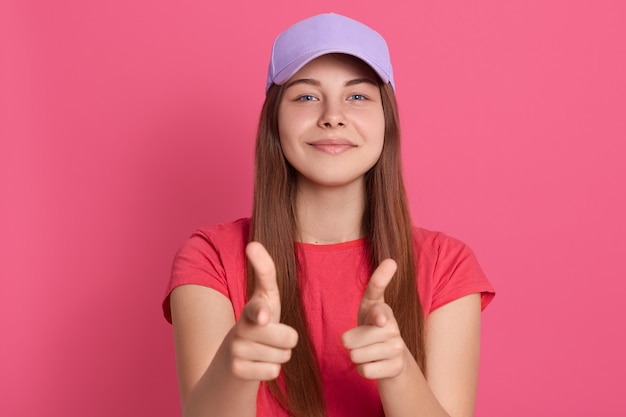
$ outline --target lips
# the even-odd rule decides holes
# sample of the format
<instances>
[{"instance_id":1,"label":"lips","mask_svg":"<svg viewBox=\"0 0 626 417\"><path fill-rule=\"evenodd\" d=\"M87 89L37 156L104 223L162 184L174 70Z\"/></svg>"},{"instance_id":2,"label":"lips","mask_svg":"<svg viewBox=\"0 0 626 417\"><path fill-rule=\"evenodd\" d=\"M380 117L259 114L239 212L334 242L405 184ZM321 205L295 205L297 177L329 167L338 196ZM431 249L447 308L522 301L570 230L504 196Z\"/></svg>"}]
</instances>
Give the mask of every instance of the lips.
<instances>
[{"instance_id":1,"label":"lips","mask_svg":"<svg viewBox=\"0 0 626 417\"><path fill-rule=\"evenodd\" d=\"M307 142L307 144L316 150L331 155L335 155L343 153L349 151L357 146L348 140L341 138L325 138L327 139L322 139L311 142Z\"/></svg>"}]
</instances>

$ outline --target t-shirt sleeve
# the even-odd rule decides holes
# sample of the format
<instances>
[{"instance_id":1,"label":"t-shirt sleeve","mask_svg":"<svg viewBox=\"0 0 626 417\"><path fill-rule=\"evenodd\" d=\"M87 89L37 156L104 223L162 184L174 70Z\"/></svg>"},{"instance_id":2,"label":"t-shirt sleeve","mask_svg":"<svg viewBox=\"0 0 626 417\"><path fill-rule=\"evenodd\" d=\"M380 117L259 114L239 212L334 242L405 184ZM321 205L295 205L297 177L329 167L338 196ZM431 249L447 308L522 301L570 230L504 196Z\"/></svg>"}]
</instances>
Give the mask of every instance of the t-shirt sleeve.
<instances>
[{"instance_id":1,"label":"t-shirt sleeve","mask_svg":"<svg viewBox=\"0 0 626 417\"><path fill-rule=\"evenodd\" d=\"M172 265L171 276L166 289L165 297L162 307L165 318L171 323L170 296L171 292L178 286L189 284L193 284L202 285L213 289L223 294L228 297L229 293L228 286L226 281L224 268L218 251L213 244L209 237L200 232L195 232L181 247L175 257Z\"/></svg>"},{"instance_id":2,"label":"t-shirt sleeve","mask_svg":"<svg viewBox=\"0 0 626 417\"><path fill-rule=\"evenodd\" d=\"M495 296L495 291L481 268L473 251L461 241L439 233L435 241L436 257L433 280L433 291L431 311L448 303L464 296L475 293L481 293L481 310L484 310Z\"/></svg>"}]
</instances>

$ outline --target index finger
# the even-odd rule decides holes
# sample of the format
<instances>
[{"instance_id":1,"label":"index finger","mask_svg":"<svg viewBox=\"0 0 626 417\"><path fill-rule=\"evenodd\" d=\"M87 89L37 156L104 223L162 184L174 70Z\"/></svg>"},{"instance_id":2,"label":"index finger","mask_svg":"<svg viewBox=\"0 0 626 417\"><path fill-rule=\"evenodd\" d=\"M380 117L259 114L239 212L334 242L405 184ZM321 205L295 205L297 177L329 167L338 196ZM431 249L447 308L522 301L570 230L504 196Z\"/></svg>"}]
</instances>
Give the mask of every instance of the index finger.
<instances>
[{"instance_id":1,"label":"index finger","mask_svg":"<svg viewBox=\"0 0 626 417\"><path fill-rule=\"evenodd\" d=\"M253 241L246 246L246 254L255 273L255 287L254 292L262 291L266 293L266 295L278 295L278 287L276 279L276 272L274 263L270 255L261 243Z\"/></svg>"},{"instance_id":2,"label":"index finger","mask_svg":"<svg viewBox=\"0 0 626 417\"><path fill-rule=\"evenodd\" d=\"M397 270L397 265L395 261L391 259L384 259L379 265L373 273L370 279L367 287L362 299L365 302L384 302L384 292Z\"/></svg>"}]
</instances>

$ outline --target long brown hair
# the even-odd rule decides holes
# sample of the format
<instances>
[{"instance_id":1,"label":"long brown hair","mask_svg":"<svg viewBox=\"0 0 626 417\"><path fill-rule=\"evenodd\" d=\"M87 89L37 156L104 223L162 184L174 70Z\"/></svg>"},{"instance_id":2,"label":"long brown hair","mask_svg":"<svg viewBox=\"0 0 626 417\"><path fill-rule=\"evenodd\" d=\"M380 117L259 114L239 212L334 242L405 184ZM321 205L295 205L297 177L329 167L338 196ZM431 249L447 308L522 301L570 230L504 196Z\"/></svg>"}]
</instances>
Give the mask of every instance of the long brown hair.
<instances>
[{"instance_id":1,"label":"long brown hair","mask_svg":"<svg viewBox=\"0 0 626 417\"><path fill-rule=\"evenodd\" d=\"M298 261L294 246L297 231L295 210L296 172L283 155L278 133L278 111L283 92L283 86L273 85L268 91L261 113L256 142L254 199L250 235L251 240L259 241L265 246L275 263L281 299L281 322L293 327L300 335L298 344L293 351L291 360L282 367L284 389L278 380L268 382L269 390L294 417L321 417L325 415L325 404L319 369L307 324L298 281ZM425 358L423 345L424 319L416 283L416 264L411 223L401 168L399 119L396 101L392 86L380 84L380 89L385 120L385 135L382 153L378 161L365 176L366 190L366 201L362 227L368 243L372 271L384 258L392 258L398 263L398 269L385 294L385 299L394 312L404 341L420 367L424 370ZM254 272L248 263L247 292L252 295L254 285Z\"/></svg>"}]
</instances>

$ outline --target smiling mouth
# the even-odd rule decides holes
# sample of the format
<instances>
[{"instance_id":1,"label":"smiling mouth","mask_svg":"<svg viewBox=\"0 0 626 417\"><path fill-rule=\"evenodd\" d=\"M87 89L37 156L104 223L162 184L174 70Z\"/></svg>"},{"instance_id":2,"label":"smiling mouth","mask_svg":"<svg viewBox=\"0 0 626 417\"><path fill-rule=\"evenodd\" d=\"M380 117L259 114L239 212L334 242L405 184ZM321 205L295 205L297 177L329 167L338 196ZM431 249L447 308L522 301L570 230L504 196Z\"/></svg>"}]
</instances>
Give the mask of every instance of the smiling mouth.
<instances>
[{"instance_id":1,"label":"smiling mouth","mask_svg":"<svg viewBox=\"0 0 626 417\"><path fill-rule=\"evenodd\" d=\"M309 144L310 146L319 151L329 155L335 155L343 153L355 148L355 146L350 144L327 144L329 143L323 144Z\"/></svg>"},{"instance_id":2,"label":"smiling mouth","mask_svg":"<svg viewBox=\"0 0 626 417\"><path fill-rule=\"evenodd\" d=\"M314 148L327 154L333 155L340 154L349 150L353 148L353 146L351 145L313 145Z\"/></svg>"},{"instance_id":3,"label":"smiling mouth","mask_svg":"<svg viewBox=\"0 0 626 417\"><path fill-rule=\"evenodd\" d=\"M326 154L331 155L335 155L343 153L357 146L348 141L341 139L339 140L329 139L327 140L323 140L312 142L307 144L316 150L317 150Z\"/></svg>"}]
</instances>

